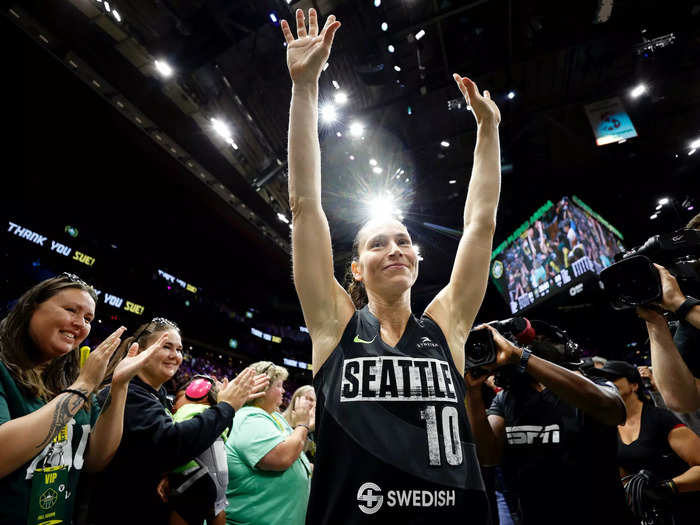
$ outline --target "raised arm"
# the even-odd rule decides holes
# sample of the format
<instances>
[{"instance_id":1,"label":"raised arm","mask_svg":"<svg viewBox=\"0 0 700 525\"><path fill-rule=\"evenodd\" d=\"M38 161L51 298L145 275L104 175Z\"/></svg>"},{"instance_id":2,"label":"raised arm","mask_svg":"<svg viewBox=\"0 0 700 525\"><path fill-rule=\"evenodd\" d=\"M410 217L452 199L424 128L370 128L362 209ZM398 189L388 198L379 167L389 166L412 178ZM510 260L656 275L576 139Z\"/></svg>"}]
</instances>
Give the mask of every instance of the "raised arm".
<instances>
[{"instance_id":1,"label":"raised arm","mask_svg":"<svg viewBox=\"0 0 700 525\"><path fill-rule=\"evenodd\" d=\"M626 419L626 410L623 402L616 389L600 386L581 375L541 358L531 355L527 363L526 373L535 381L544 385L561 399L573 406L580 409L603 424L610 425L622 425ZM492 332L498 350L496 366L502 366L506 364L519 365L522 355L522 350L503 337L499 332L489 325L483 325Z\"/></svg>"},{"instance_id":2,"label":"raised arm","mask_svg":"<svg viewBox=\"0 0 700 525\"><path fill-rule=\"evenodd\" d=\"M288 153L290 206L292 214L292 253L294 282L313 344L313 367L315 374L337 343L354 310L351 299L334 277L330 231L327 219L321 205L321 161L318 134L318 79L322 69L329 56L334 35L340 24L331 14L320 34L315 10L310 8L308 35L302 10L298 9L296 15L298 37L295 39L287 22L283 20L281 24L287 46L287 63L293 85L290 113Z\"/></svg>"},{"instance_id":3,"label":"raised arm","mask_svg":"<svg viewBox=\"0 0 700 525\"><path fill-rule=\"evenodd\" d=\"M454 78L467 102L471 107L477 122L477 135L472 172L464 212L464 229L459 243L450 281L427 308L426 313L439 325L446 337L456 366L462 373L464 369L464 344L485 294L500 190L500 151L498 129L500 121L500 112L486 90L483 96L479 94L476 84L469 79L455 74Z\"/></svg>"},{"instance_id":4,"label":"raised arm","mask_svg":"<svg viewBox=\"0 0 700 525\"><path fill-rule=\"evenodd\" d=\"M700 407L700 379L693 377L674 342L667 323L664 317L656 311L645 308L638 308L637 312L640 317L645 320L650 342L651 360L656 384L667 407L672 410L683 413L695 411Z\"/></svg>"}]
</instances>

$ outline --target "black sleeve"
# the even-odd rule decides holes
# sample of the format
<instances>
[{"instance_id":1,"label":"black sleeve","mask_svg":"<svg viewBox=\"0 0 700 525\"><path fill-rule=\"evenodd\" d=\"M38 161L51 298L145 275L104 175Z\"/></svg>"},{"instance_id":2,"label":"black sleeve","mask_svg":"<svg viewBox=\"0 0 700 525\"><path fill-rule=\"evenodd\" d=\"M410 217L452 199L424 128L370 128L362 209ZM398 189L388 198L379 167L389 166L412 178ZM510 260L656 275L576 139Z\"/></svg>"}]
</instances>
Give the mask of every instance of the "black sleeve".
<instances>
[{"instance_id":1,"label":"black sleeve","mask_svg":"<svg viewBox=\"0 0 700 525\"><path fill-rule=\"evenodd\" d=\"M700 377L700 331L685 320L682 320L674 335L674 342L681 356L694 377Z\"/></svg>"},{"instance_id":2,"label":"black sleeve","mask_svg":"<svg viewBox=\"0 0 700 525\"><path fill-rule=\"evenodd\" d=\"M175 424L165 408L156 397L141 388L130 386L126 402L124 434L130 448L138 449L139 455L160 466L160 471L169 471L187 462L213 444L224 429L232 424L234 409L227 403L219 403L188 420Z\"/></svg>"},{"instance_id":3,"label":"black sleeve","mask_svg":"<svg viewBox=\"0 0 700 525\"><path fill-rule=\"evenodd\" d=\"M669 410L649 405L647 405L647 424L653 427L656 435L657 433L664 438L664 441L667 441L669 432L679 426L684 426L686 425Z\"/></svg>"},{"instance_id":4,"label":"black sleeve","mask_svg":"<svg viewBox=\"0 0 700 525\"><path fill-rule=\"evenodd\" d=\"M505 405L504 400L505 390L502 390L497 393L490 406L486 411L487 416L490 415L494 415L499 416L505 418Z\"/></svg>"}]
</instances>

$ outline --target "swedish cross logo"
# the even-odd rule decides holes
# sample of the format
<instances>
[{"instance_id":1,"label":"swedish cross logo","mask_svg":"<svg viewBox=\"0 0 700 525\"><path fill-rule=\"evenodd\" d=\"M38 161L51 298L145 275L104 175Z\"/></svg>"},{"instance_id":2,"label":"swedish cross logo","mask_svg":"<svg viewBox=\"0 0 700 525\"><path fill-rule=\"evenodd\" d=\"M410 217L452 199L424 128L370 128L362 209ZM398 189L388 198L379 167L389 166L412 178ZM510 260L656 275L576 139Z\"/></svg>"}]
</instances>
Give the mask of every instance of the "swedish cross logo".
<instances>
[{"instance_id":1,"label":"swedish cross logo","mask_svg":"<svg viewBox=\"0 0 700 525\"><path fill-rule=\"evenodd\" d=\"M367 482L360 487L357 494L358 506L361 511L366 514L373 514L379 511L382 506L384 498L379 487L375 484L371 482Z\"/></svg>"}]
</instances>

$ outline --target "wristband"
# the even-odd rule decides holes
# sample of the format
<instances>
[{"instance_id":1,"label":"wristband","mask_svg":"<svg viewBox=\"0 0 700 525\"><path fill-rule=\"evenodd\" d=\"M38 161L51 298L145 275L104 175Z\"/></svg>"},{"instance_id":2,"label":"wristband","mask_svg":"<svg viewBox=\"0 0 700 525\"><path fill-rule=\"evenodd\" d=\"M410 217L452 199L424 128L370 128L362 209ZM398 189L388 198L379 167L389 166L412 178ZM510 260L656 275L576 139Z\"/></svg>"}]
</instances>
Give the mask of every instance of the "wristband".
<instances>
[{"instance_id":1,"label":"wristband","mask_svg":"<svg viewBox=\"0 0 700 525\"><path fill-rule=\"evenodd\" d=\"M85 403L89 402L87 395L82 392L78 390L72 389L68 388L70 389L65 389L60 392L61 393L70 393L75 394L79 396L83 399Z\"/></svg>"},{"instance_id":2,"label":"wristband","mask_svg":"<svg viewBox=\"0 0 700 525\"><path fill-rule=\"evenodd\" d=\"M532 352L529 348L524 348L521 355L518 370L521 373L525 373L527 368L528 361Z\"/></svg>"},{"instance_id":3,"label":"wristband","mask_svg":"<svg viewBox=\"0 0 700 525\"><path fill-rule=\"evenodd\" d=\"M293 428L295 429L299 427L303 427L307 429L307 433L310 433L310 429L309 425L305 424L298 424Z\"/></svg>"},{"instance_id":4,"label":"wristband","mask_svg":"<svg viewBox=\"0 0 700 525\"><path fill-rule=\"evenodd\" d=\"M684 320L692 308L700 304L700 300L690 296L687 296L685 300L674 313L675 317L680 321Z\"/></svg>"}]
</instances>

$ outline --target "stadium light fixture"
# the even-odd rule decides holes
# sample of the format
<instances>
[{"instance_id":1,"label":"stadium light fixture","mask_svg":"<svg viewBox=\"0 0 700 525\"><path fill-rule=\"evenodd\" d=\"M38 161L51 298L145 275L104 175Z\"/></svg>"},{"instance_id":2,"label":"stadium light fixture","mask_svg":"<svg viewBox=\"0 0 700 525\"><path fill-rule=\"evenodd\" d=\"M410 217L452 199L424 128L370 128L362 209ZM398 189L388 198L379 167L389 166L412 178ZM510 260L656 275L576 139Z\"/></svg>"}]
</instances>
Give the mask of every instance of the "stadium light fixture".
<instances>
[{"instance_id":1,"label":"stadium light fixture","mask_svg":"<svg viewBox=\"0 0 700 525\"><path fill-rule=\"evenodd\" d=\"M164 60L155 60L154 64L156 69L163 78L169 78L173 74L173 70L171 66Z\"/></svg>"},{"instance_id":2,"label":"stadium light fixture","mask_svg":"<svg viewBox=\"0 0 700 525\"><path fill-rule=\"evenodd\" d=\"M638 84L637 86L633 88L630 92L630 96L633 98L637 98L646 92L647 90L646 86L643 84Z\"/></svg>"}]
</instances>

